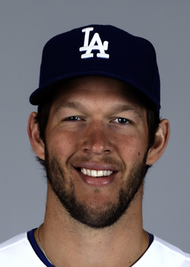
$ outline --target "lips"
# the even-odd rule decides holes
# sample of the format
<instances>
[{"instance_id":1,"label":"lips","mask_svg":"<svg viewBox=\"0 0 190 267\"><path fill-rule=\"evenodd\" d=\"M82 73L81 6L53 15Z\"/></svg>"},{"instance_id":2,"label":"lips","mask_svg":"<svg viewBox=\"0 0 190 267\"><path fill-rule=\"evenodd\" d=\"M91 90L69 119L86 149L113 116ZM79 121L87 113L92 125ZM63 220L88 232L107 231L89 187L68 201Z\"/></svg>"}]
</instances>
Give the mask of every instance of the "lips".
<instances>
[{"instance_id":1,"label":"lips","mask_svg":"<svg viewBox=\"0 0 190 267\"><path fill-rule=\"evenodd\" d=\"M78 173L80 178L87 184L91 186L104 186L109 184L112 183L115 177L115 175L118 170L116 170L116 168L109 164L100 163L92 162L88 162L84 163L81 163L74 166Z\"/></svg>"}]
</instances>

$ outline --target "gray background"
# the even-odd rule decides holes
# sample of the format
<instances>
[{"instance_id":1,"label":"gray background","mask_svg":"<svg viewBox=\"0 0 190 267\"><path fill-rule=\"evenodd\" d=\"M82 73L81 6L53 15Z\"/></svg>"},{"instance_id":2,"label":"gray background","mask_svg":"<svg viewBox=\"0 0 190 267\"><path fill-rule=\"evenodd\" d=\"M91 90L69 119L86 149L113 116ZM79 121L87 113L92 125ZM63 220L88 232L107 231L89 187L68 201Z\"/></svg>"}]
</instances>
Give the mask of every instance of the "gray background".
<instances>
[{"instance_id":1,"label":"gray background","mask_svg":"<svg viewBox=\"0 0 190 267\"><path fill-rule=\"evenodd\" d=\"M190 124L189 120L190 108L190 50L190 0L177 1L163 0L116 0L105 1L95 0L54 1L30 0L0 0L0 7L0 146L0 242L14 235L38 226L43 220L46 197L46 183L42 169L36 161L28 140L26 129L29 113L36 109L29 104L28 99L29 95L38 85L39 69L42 48L46 41L56 34L69 30L75 27L93 23L112 24L132 33L150 39L156 48L160 71L162 90L162 117L167 117L171 124L171 137L166 151L162 157L149 172L146 180L144 202L144 227L149 231L180 247L190 253L190 198L189 194L190 186L190 156Z\"/></svg>"}]
</instances>

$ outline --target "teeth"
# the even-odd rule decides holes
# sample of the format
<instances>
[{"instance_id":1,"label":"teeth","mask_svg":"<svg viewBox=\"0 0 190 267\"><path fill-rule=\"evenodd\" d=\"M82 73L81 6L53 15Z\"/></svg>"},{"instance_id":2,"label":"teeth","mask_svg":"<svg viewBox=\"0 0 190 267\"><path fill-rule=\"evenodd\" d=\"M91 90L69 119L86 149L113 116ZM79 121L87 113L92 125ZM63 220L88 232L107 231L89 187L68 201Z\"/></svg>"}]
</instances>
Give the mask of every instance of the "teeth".
<instances>
[{"instance_id":1,"label":"teeth","mask_svg":"<svg viewBox=\"0 0 190 267\"><path fill-rule=\"evenodd\" d=\"M93 170L82 168L81 167L81 172L86 175L94 177L99 177L108 176L112 174L113 172L114 171L106 170Z\"/></svg>"}]
</instances>

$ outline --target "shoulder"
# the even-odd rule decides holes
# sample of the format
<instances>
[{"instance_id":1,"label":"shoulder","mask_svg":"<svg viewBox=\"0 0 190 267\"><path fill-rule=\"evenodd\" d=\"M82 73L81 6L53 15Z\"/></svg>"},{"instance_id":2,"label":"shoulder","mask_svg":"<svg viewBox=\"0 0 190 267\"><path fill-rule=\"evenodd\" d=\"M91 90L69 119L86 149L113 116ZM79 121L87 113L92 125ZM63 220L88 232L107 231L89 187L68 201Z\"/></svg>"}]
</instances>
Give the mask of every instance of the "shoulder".
<instances>
[{"instance_id":1,"label":"shoulder","mask_svg":"<svg viewBox=\"0 0 190 267\"><path fill-rule=\"evenodd\" d=\"M25 233L21 233L23 234L20 234L6 241L1 244L0 245L0 255L2 255L2 253L6 253L8 251L13 251L17 248L22 246L27 240L27 234Z\"/></svg>"},{"instance_id":2,"label":"shoulder","mask_svg":"<svg viewBox=\"0 0 190 267\"><path fill-rule=\"evenodd\" d=\"M178 248L159 238L154 236L154 240L150 247L149 248L139 261L139 266L138 264L134 266L137 267L144 266L165 267L171 266L174 267L190 267L190 255L184 252Z\"/></svg>"},{"instance_id":3,"label":"shoulder","mask_svg":"<svg viewBox=\"0 0 190 267\"><path fill-rule=\"evenodd\" d=\"M17 267L17 266L21 267L40 266L45 266L43 265L39 265L39 261L34 251L29 242L27 237L27 233L22 233L8 240L1 244L0 245L0 266L3 267L8 267L13 266Z\"/></svg>"},{"instance_id":4,"label":"shoulder","mask_svg":"<svg viewBox=\"0 0 190 267\"><path fill-rule=\"evenodd\" d=\"M169 256L171 255L173 259L178 259L182 261L185 260L190 263L190 254L188 254L182 251L182 250L175 246L157 237L155 237L154 245L156 250L156 248L164 255Z\"/></svg>"}]
</instances>

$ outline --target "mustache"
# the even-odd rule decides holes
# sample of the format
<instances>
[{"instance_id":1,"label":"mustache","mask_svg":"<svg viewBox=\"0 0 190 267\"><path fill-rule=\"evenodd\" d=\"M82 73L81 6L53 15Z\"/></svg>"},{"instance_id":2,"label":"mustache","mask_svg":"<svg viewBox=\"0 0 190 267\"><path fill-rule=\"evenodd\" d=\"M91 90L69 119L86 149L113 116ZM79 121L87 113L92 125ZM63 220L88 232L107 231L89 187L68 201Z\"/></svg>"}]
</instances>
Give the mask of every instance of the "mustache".
<instances>
[{"instance_id":1,"label":"mustache","mask_svg":"<svg viewBox=\"0 0 190 267\"><path fill-rule=\"evenodd\" d=\"M125 163L121 160L117 160L110 156L105 156L105 155L98 158L94 159L94 157L90 155L88 156L78 156L74 155L76 156L72 156L67 160L67 164L70 165L74 166L80 164L80 163L89 162L97 163L102 164L108 164L112 166L116 169L121 170L125 170L126 168L126 167Z\"/></svg>"}]
</instances>

